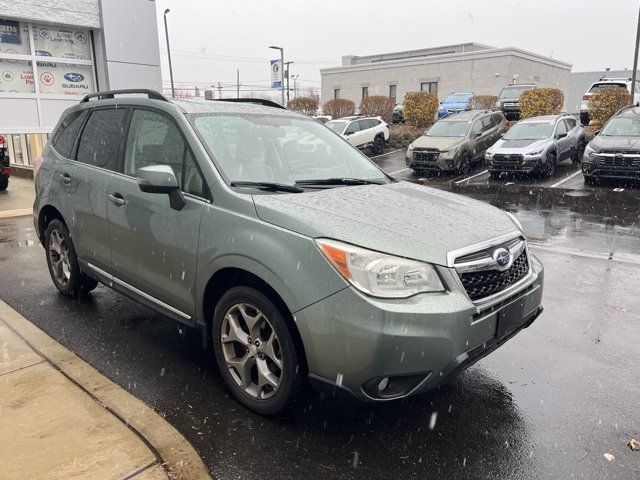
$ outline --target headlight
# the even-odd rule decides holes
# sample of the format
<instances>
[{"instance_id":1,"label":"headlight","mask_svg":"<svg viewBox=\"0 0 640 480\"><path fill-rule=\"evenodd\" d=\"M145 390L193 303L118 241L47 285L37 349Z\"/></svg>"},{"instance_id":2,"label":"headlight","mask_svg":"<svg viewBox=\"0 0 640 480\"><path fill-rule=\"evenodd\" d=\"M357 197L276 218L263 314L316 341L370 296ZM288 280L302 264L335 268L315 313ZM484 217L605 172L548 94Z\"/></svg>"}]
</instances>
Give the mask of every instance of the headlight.
<instances>
[{"instance_id":1,"label":"headlight","mask_svg":"<svg viewBox=\"0 0 640 480\"><path fill-rule=\"evenodd\" d=\"M407 156L410 156L412 152L414 149L413 143L412 145L411 143L408 147L407 152Z\"/></svg>"},{"instance_id":2,"label":"headlight","mask_svg":"<svg viewBox=\"0 0 640 480\"><path fill-rule=\"evenodd\" d=\"M434 268L431 264L415 261L380 253L333 240L321 239L315 241L323 254L342 276L361 292L377 297L388 298L406 298L419 293L436 292L443 292L444 288Z\"/></svg>"},{"instance_id":3,"label":"headlight","mask_svg":"<svg viewBox=\"0 0 640 480\"><path fill-rule=\"evenodd\" d=\"M523 228L521 223L514 215L509 212L504 211L509 216L512 221L517 227L520 231L523 231Z\"/></svg>"},{"instance_id":4,"label":"headlight","mask_svg":"<svg viewBox=\"0 0 640 480\"><path fill-rule=\"evenodd\" d=\"M544 149L541 149L539 150L525 154L525 156L537 156L541 154L542 153Z\"/></svg>"},{"instance_id":5,"label":"headlight","mask_svg":"<svg viewBox=\"0 0 640 480\"><path fill-rule=\"evenodd\" d=\"M496 101L496 103L494 105L495 108L499 108L501 107L501 103L500 101Z\"/></svg>"},{"instance_id":6,"label":"headlight","mask_svg":"<svg viewBox=\"0 0 640 480\"><path fill-rule=\"evenodd\" d=\"M589 145L587 145L584 152L584 156L590 159L595 161L596 159L596 157L595 156L597 152Z\"/></svg>"},{"instance_id":7,"label":"headlight","mask_svg":"<svg viewBox=\"0 0 640 480\"><path fill-rule=\"evenodd\" d=\"M485 153L485 158L486 160L490 160L493 156L493 152L488 150Z\"/></svg>"},{"instance_id":8,"label":"headlight","mask_svg":"<svg viewBox=\"0 0 640 480\"><path fill-rule=\"evenodd\" d=\"M456 153L460 146L461 145L457 145L457 146L450 148L451 149L441 151L441 156L444 158L452 158Z\"/></svg>"}]
</instances>

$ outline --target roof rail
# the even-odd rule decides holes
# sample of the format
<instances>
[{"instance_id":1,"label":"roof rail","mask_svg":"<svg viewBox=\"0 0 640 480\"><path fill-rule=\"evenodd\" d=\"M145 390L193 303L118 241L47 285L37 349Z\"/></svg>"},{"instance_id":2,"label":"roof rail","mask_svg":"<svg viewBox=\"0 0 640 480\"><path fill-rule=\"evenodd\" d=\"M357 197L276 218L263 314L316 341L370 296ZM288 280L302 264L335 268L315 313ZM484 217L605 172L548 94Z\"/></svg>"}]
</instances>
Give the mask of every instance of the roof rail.
<instances>
[{"instance_id":1,"label":"roof rail","mask_svg":"<svg viewBox=\"0 0 640 480\"><path fill-rule=\"evenodd\" d=\"M265 99L253 98L229 98L227 99L215 99L214 101L232 102L239 103L251 103L258 104L264 106L282 109L287 109L279 104L273 101Z\"/></svg>"},{"instance_id":2,"label":"roof rail","mask_svg":"<svg viewBox=\"0 0 640 480\"><path fill-rule=\"evenodd\" d=\"M153 99L162 101L169 102L169 101L165 96L158 92L154 90L148 89L122 89L120 90L115 90L99 92L87 95L79 102L82 103L88 102L91 98L101 99L113 99L116 95L139 94L143 94L147 95L149 99Z\"/></svg>"}]
</instances>

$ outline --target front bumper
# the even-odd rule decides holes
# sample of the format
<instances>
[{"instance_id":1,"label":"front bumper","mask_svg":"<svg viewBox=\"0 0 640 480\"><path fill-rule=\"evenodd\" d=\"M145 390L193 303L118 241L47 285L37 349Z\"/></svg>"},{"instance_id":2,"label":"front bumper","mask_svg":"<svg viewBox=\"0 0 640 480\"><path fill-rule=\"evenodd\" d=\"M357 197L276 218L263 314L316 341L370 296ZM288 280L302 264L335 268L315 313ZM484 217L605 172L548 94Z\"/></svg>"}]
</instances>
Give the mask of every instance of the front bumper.
<instances>
[{"instance_id":1,"label":"front bumper","mask_svg":"<svg viewBox=\"0 0 640 480\"><path fill-rule=\"evenodd\" d=\"M542 156L537 156L535 157L525 157L521 160L510 162L495 162L491 159L485 158L485 164L488 171L492 172L532 173L541 171L544 165L544 160Z\"/></svg>"},{"instance_id":2,"label":"front bumper","mask_svg":"<svg viewBox=\"0 0 640 480\"><path fill-rule=\"evenodd\" d=\"M404 122L403 113L404 112L400 112L394 111L392 114L392 123L400 123Z\"/></svg>"},{"instance_id":3,"label":"front bumper","mask_svg":"<svg viewBox=\"0 0 640 480\"><path fill-rule=\"evenodd\" d=\"M435 388L501 345L509 338L532 323L540 313L543 287L543 267L535 257L531 255L531 275L514 294L483 307L473 304L464 292L457 287L441 294L425 294L399 300L377 299L365 296L352 288L347 288L294 314L303 341L312 385L321 390L348 393L363 400L383 401L405 397ZM519 326L505 337L497 338L498 319L502 313L514 305L519 305L523 313ZM382 395L374 389L385 376L406 389L398 389L390 395ZM455 271L444 268L439 270L447 286L456 284Z\"/></svg>"},{"instance_id":4,"label":"front bumper","mask_svg":"<svg viewBox=\"0 0 640 480\"><path fill-rule=\"evenodd\" d=\"M405 155L405 164L410 168L417 170L422 170L436 172L447 172L452 171L458 168L459 160L458 155L451 157L447 157L442 153L440 153L437 159L432 161L423 161L417 160L411 155Z\"/></svg>"},{"instance_id":5,"label":"front bumper","mask_svg":"<svg viewBox=\"0 0 640 480\"><path fill-rule=\"evenodd\" d=\"M585 177L591 177L616 179L627 180L640 180L640 168L636 167L607 165L601 165L583 157L582 166L582 172Z\"/></svg>"}]
</instances>

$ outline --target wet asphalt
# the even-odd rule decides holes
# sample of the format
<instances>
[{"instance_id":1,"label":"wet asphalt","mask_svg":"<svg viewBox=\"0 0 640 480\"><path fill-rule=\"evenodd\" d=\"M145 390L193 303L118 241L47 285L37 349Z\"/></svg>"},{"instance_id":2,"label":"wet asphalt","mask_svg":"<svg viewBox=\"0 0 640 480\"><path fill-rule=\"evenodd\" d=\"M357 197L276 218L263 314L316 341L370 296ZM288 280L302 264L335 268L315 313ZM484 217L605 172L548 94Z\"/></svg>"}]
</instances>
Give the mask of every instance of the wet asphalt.
<instances>
[{"instance_id":1,"label":"wet asphalt","mask_svg":"<svg viewBox=\"0 0 640 480\"><path fill-rule=\"evenodd\" d=\"M175 323L100 285L88 300L73 301L58 295L48 275L43 251L35 235L30 216L0 220L0 298L99 371L160 412L195 446L216 479L402 479L406 478L497 479L640 479L640 452L633 452L625 445L630 438L640 438L640 188L579 190L521 188L510 192L507 185L503 190L468 189L465 193L514 212L523 223L533 251L546 266L544 313L535 323L445 387L425 395L383 405L362 404L351 400L310 396L298 409L275 419L249 413L229 396L208 352L202 352L196 340L180 336ZM614 454L615 460L608 462L603 454Z\"/></svg>"}]
</instances>

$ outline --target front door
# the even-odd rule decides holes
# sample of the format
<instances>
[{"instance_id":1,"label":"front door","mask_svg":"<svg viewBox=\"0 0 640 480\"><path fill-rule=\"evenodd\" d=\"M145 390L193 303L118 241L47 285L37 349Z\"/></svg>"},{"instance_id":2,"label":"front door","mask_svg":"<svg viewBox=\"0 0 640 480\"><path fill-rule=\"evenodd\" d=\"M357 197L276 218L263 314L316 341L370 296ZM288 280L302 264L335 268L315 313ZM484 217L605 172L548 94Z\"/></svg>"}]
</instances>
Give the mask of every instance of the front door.
<instances>
[{"instance_id":1,"label":"front door","mask_svg":"<svg viewBox=\"0 0 640 480\"><path fill-rule=\"evenodd\" d=\"M195 161L176 123L168 116L158 111L145 109L133 109L120 173L114 177L108 187L107 209L111 235L113 275L128 288L133 287L147 295L147 300L169 310L178 318L186 323L192 323L195 315L195 288L200 220L206 204L205 186ZM136 178L137 169L152 165L171 165L185 195L186 204L181 211L170 208L168 195L140 192Z\"/></svg>"},{"instance_id":2,"label":"front door","mask_svg":"<svg viewBox=\"0 0 640 480\"><path fill-rule=\"evenodd\" d=\"M567 134L567 129L564 120L560 120L557 124L556 131L558 155L558 161L561 161L567 158L571 155L571 138ZM564 138L559 136L564 135Z\"/></svg>"}]
</instances>

